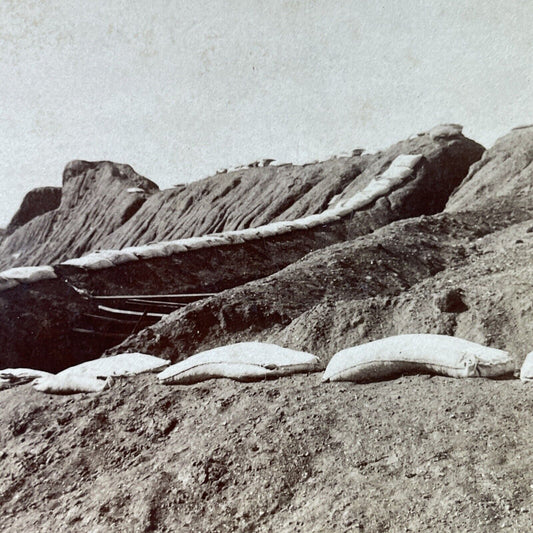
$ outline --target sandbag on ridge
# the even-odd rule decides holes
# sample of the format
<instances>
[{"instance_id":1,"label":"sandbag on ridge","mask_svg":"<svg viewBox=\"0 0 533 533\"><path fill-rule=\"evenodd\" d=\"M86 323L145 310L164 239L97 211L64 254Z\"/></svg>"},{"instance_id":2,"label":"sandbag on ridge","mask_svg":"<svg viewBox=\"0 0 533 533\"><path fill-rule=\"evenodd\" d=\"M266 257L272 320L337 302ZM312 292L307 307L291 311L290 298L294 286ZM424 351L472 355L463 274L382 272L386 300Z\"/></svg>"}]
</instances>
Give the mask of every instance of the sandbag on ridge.
<instances>
[{"instance_id":1,"label":"sandbag on ridge","mask_svg":"<svg viewBox=\"0 0 533 533\"><path fill-rule=\"evenodd\" d=\"M154 372L162 370L165 366L169 365L170 361L143 353L123 353L117 355L88 361L68 368L58 373L57 377L82 376L94 378L102 378L134 375L146 372Z\"/></svg>"},{"instance_id":2,"label":"sandbag on ridge","mask_svg":"<svg viewBox=\"0 0 533 533\"><path fill-rule=\"evenodd\" d=\"M0 370L0 385L17 385L27 383L39 378L52 375L48 372L26 368L9 368Z\"/></svg>"},{"instance_id":3,"label":"sandbag on ridge","mask_svg":"<svg viewBox=\"0 0 533 533\"><path fill-rule=\"evenodd\" d=\"M365 382L384 379L406 373L430 373L459 378L474 377L495 377L513 373L514 363L508 352L483 346L479 344L455 337L431 334L409 334L390 337L343 350L335 354L325 370L322 381L344 381Z\"/></svg>"},{"instance_id":4,"label":"sandbag on ridge","mask_svg":"<svg viewBox=\"0 0 533 533\"><path fill-rule=\"evenodd\" d=\"M50 279L56 279L57 276L52 266L28 266L26 267L15 267L1 272L0 277L5 280L12 280L18 283L32 283L43 280Z\"/></svg>"},{"instance_id":5,"label":"sandbag on ridge","mask_svg":"<svg viewBox=\"0 0 533 533\"><path fill-rule=\"evenodd\" d=\"M533 381L533 352L530 352L526 357L522 365L520 372L520 379L525 382L529 382Z\"/></svg>"},{"instance_id":6,"label":"sandbag on ridge","mask_svg":"<svg viewBox=\"0 0 533 533\"><path fill-rule=\"evenodd\" d=\"M56 375L51 375L36 379L32 388L40 392L55 394L69 394L89 392L100 392L112 386L112 377L105 380L87 376L73 375L62 376Z\"/></svg>"},{"instance_id":7,"label":"sandbag on ridge","mask_svg":"<svg viewBox=\"0 0 533 533\"><path fill-rule=\"evenodd\" d=\"M191 384L214 378L228 378L240 381L251 381L304 372L313 372L318 369L319 359L315 356L306 352L297 351L266 343L252 342L243 342L213 349L194 355L183 361L169 367L158 375L160 381L166 384Z\"/></svg>"}]
</instances>

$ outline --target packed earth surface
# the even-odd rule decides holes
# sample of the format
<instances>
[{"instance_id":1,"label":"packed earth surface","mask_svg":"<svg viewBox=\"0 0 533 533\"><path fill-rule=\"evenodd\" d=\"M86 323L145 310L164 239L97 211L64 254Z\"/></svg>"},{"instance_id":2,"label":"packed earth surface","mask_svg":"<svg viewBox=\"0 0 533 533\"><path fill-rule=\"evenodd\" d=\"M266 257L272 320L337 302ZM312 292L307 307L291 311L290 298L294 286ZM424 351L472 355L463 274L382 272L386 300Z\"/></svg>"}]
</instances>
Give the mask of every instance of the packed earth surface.
<instances>
[{"instance_id":1,"label":"packed earth surface","mask_svg":"<svg viewBox=\"0 0 533 533\"><path fill-rule=\"evenodd\" d=\"M142 352L177 362L204 350L242 341L266 342L318 355L323 370L336 351L405 332L452 335L511 353L516 373L500 379L457 379L434 375L401 375L376 383L321 383L322 371L247 383L215 378L195 385L163 385L153 373L119 378L103 392L60 396L37 392L30 383L0 389L0 504L3 532L44 531L338 532L529 531L533 522L533 476L528 466L533 459L533 386L516 379L522 362L533 347L533 126L513 130L488 150L458 134L424 133L377 154L361 153L301 167L261 163L208 178L202 182L163 192L128 166L105 162L72 162L66 167L61 202L55 197L44 207L27 205L0 245L1 266L52 264L57 277L0 292L0 368L27 367L56 372L82 361L125 352ZM407 182L354 213L325 225L252 241L200 249L93 271L59 263L89 251L247 228L317 214L357 193L384 172L399 154L423 154L423 159ZM96 307L91 295L213 293L211 297L187 304L114 344L76 337L72 332Z\"/></svg>"}]
</instances>

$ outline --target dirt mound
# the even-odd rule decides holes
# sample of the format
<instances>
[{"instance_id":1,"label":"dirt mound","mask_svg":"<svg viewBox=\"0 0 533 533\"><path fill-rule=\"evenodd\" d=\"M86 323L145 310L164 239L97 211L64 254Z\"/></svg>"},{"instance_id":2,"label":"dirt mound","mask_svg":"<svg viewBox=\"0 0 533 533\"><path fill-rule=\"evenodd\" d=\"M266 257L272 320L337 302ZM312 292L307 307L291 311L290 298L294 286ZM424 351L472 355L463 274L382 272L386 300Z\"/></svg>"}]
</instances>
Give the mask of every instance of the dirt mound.
<instances>
[{"instance_id":1,"label":"dirt mound","mask_svg":"<svg viewBox=\"0 0 533 533\"><path fill-rule=\"evenodd\" d=\"M482 147L466 139L437 143L421 138L398 144L380 155L368 169L361 174L361 187L365 186L381 174L400 153L425 153L408 179L402 185L356 212L352 212L331 223L248 242L182 252L170 257L137 261L110 268L90 272L77 267L57 265L55 270L60 279L43 285L44 301L53 298L53 287L63 285L65 280L79 288L95 294L156 294L178 292L216 292L273 274L313 251L366 234L397 219L433 212L443 205L447 196L466 174L470 164L481 155ZM76 363L82 357L89 358L94 357L113 344L111 335L107 345L100 339L88 337L78 346L73 337L73 330L88 329L78 323L81 314L88 312L85 304L75 313L57 315L55 310L63 306L74 308L79 300L63 300L63 296L48 310L39 305L41 325L38 336L25 334L23 343L18 342L22 331L30 332L34 326L31 316L21 310L32 307L39 294L40 284L36 283L0 293L0 318L4 325L0 337L1 356L0 361L3 366L24 366L33 365L42 370L58 370L60 365L68 366L68 353ZM83 171L77 168L67 172L66 182L78 180L73 190L79 190L86 182L87 169L83 166ZM266 311L266 317L250 315L247 320L267 324L271 314L277 316L276 311ZM73 201L73 195L64 195L64 201L67 206ZM199 318L204 329L210 320ZM14 310L21 311L20 317L14 321Z\"/></svg>"},{"instance_id":2,"label":"dirt mound","mask_svg":"<svg viewBox=\"0 0 533 533\"><path fill-rule=\"evenodd\" d=\"M32 190L26 194L20 207L12 218L6 229L7 234L13 233L18 227L22 226L31 220L38 216L58 208L61 201L61 188L57 187L41 187Z\"/></svg>"},{"instance_id":3,"label":"dirt mound","mask_svg":"<svg viewBox=\"0 0 533 533\"><path fill-rule=\"evenodd\" d=\"M517 300L517 285L524 284L523 296L527 295L533 239L526 230L531 221L527 211L512 215L492 214L437 215L393 223L369 235L315 252L275 274L192 305L169 316L118 346L114 350L146 351L175 361L220 344L256 339L314 353L326 359L342 348L390 335L404 333L444 333L499 347L509 345L519 348L521 358L527 342L533 344L533 336L527 332L527 325L533 316L525 301ZM441 311L433 297L443 297L448 289L461 289L465 302L452 311ZM499 328L486 327L492 321L495 307L508 317ZM486 290L487 278L499 279L492 292ZM518 338L515 334L517 326L525 333ZM409 312L405 310L406 302L413 302ZM454 274L458 269L465 281Z\"/></svg>"},{"instance_id":4,"label":"dirt mound","mask_svg":"<svg viewBox=\"0 0 533 533\"><path fill-rule=\"evenodd\" d=\"M73 161L66 166L63 175L63 185L61 191L61 202L58 208L34 217L2 240L0 247L0 268L23 265L49 264L70 256L78 256L96 245L107 235L123 224L137 211L148 196L157 190L157 186L152 182L135 173L130 166L106 162Z\"/></svg>"},{"instance_id":5,"label":"dirt mound","mask_svg":"<svg viewBox=\"0 0 533 533\"><path fill-rule=\"evenodd\" d=\"M482 158L472 166L465 180L450 198L446 207L447 211L454 212L469 209L485 208L490 204L493 209L503 209L531 207L531 198L533 178L533 127L524 127L513 130L497 141L494 146L484 153Z\"/></svg>"},{"instance_id":6,"label":"dirt mound","mask_svg":"<svg viewBox=\"0 0 533 533\"><path fill-rule=\"evenodd\" d=\"M366 385L345 383L319 384L320 374L249 384L217 380L189 387L159 385L154 375L118 380L113 388L98 395L45 396L28 385L0 392L2 403L0 414L0 498L4 531L70 531L89 532L126 531L256 532L435 531L527 531L530 526L531 478L523 473L532 458L530 420L533 403L528 388L518 380L458 380L440 377L414 376Z\"/></svg>"}]
</instances>

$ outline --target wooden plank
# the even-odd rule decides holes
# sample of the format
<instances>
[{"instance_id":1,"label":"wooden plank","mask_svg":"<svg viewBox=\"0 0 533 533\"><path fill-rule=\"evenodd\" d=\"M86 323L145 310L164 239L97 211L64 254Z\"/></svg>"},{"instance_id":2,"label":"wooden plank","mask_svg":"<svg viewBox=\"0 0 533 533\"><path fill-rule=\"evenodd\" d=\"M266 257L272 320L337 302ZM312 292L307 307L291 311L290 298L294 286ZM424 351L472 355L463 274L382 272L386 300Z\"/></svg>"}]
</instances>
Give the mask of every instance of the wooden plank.
<instances>
[{"instance_id":1,"label":"wooden plank","mask_svg":"<svg viewBox=\"0 0 533 533\"><path fill-rule=\"evenodd\" d=\"M153 313L151 312L145 313L138 311L133 311L113 308L101 305L99 304L98 309L106 312L118 315L129 316L135 316L137 317L145 315L145 316L150 317L161 318L168 315L168 313Z\"/></svg>"},{"instance_id":2,"label":"wooden plank","mask_svg":"<svg viewBox=\"0 0 533 533\"><path fill-rule=\"evenodd\" d=\"M85 312L82 316L89 319L93 320L106 322L121 325L134 325L137 323L137 319L132 317L131 319L124 319L112 317L101 315L86 313Z\"/></svg>"},{"instance_id":3,"label":"wooden plank","mask_svg":"<svg viewBox=\"0 0 533 533\"><path fill-rule=\"evenodd\" d=\"M113 295L91 296L92 299L97 301L114 300L143 299L161 300L164 299L194 299L196 300L211 297L216 295L219 293L192 293L188 294L163 294L145 295L141 294L135 295Z\"/></svg>"},{"instance_id":4,"label":"wooden plank","mask_svg":"<svg viewBox=\"0 0 533 533\"><path fill-rule=\"evenodd\" d=\"M80 328L72 328L72 332L90 335L99 337L112 338L123 339L127 338L130 334L122 333L118 333L102 332Z\"/></svg>"},{"instance_id":5,"label":"wooden plank","mask_svg":"<svg viewBox=\"0 0 533 533\"><path fill-rule=\"evenodd\" d=\"M164 302L166 301L143 299L136 298L134 299L126 300L126 303L139 304L151 305L172 308L176 309L183 307L187 305L187 303L179 302Z\"/></svg>"}]
</instances>

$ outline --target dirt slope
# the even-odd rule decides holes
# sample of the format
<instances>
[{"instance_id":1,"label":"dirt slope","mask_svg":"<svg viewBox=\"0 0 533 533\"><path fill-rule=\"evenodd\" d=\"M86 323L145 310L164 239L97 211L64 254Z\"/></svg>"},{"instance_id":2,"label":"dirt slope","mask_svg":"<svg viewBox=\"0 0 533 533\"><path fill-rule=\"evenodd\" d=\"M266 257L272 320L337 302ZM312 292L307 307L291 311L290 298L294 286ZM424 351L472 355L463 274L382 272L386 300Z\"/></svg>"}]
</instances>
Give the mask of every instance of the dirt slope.
<instances>
[{"instance_id":1,"label":"dirt slope","mask_svg":"<svg viewBox=\"0 0 533 533\"><path fill-rule=\"evenodd\" d=\"M532 214L526 199L533 177L530 171L533 153L529 151L529 163L524 160L524 147L533 142L533 129L513 132L498 142L482 159L496 161L505 150L506 168L514 168L514 177L506 174L507 201L502 202L502 187L498 186L501 169L496 166L497 176L489 178L478 178L477 173L486 174L489 166L477 164L452 198L445 214L392 223L368 235L317 251L273 275L188 307L168 317L118 348L151 350L173 359L181 359L201 349L215 346L221 342L260 338L325 355L351 344L372 340L401 331L423 331L462 335L475 341L504 346L509 344L522 350L533 340L527 326L532 312L525 302L517 299L521 293L526 300L531 288L531 234L526 231ZM436 312L433 297L446 292L448 283L464 292L464 299L477 302L460 313ZM473 201L471 191L477 182L487 183L483 200ZM405 301L414 302L410 318L403 321ZM507 317L504 321L492 318L496 308ZM471 211L455 212L456 207L462 203L471 207ZM486 290L488 279L498 280L491 292ZM515 336L516 327L523 329L523 336ZM465 281L453 273L460 268ZM416 293L416 287L424 283L424 291ZM516 198L516 205L509 207L511 198ZM502 326L490 327L494 320ZM510 138L516 141L513 150Z\"/></svg>"},{"instance_id":2,"label":"dirt slope","mask_svg":"<svg viewBox=\"0 0 533 533\"><path fill-rule=\"evenodd\" d=\"M487 207L488 201L493 209L510 209L518 207L532 208L531 195L533 183L533 126L515 129L498 140L492 148L484 153L483 157L471 167L469 174L461 185L449 200L446 209L451 212L481 208Z\"/></svg>"},{"instance_id":3,"label":"dirt slope","mask_svg":"<svg viewBox=\"0 0 533 533\"><path fill-rule=\"evenodd\" d=\"M533 221L527 212L514 213L515 220L527 220L514 225L510 217L467 214L462 216L438 215L393 223L369 235L315 252L275 274L189 306L171 315L117 347L113 351L146 351L177 361L201 350L236 341L259 339L313 352L327 359L336 351L348 346L398 333L417 332L456 334L486 344L519 348L523 359L527 345L533 345L533 333L528 330L529 321L533 319L532 308L527 302L531 294L533 235L526 231ZM440 312L433 298L450 289L462 289L467 308L460 313ZM490 327L497 312L507 319L497 328ZM491 291L485 289L491 280L495 282ZM516 337L517 327L524 334ZM505 230L497 229L510 224Z\"/></svg>"},{"instance_id":4,"label":"dirt slope","mask_svg":"<svg viewBox=\"0 0 533 533\"><path fill-rule=\"evenodd\" d=\"M57 187L41 187L32 190L25 195L20 207L12 218L6 230L7 235L14 232L19 227L25 224L34 218L47 212L55 210L59 207L61 200L61 188Z\"/></svg>"}]
</instances>

